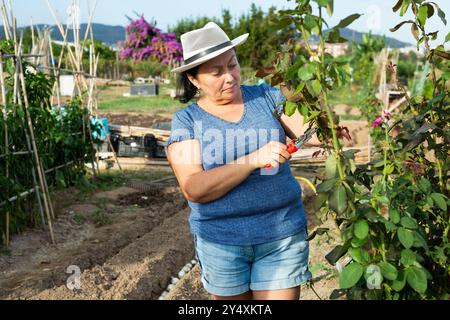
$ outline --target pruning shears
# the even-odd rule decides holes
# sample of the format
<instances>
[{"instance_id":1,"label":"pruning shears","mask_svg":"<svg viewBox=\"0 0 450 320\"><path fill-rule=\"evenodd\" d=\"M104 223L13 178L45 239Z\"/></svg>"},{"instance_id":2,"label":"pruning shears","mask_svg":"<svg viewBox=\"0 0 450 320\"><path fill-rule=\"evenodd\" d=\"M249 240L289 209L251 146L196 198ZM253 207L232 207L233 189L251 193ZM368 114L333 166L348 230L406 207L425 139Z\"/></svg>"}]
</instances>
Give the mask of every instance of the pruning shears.
<instances>
[{"instance_id":1,"label":"pruning shears","mask_svg":"<svg viewBox=\"0 0 450 320\"><path fill-rule=\"evenodd\" d=\"M313 135L317 132L318 128L314 127L315 128L308 128L303 135L294 140L292 140L288 143L287 150L290 154L294 153L300 149L305 143L311 139ZM271 168L271 164L267 164L264 168L269 169Z\"/></svg>"}]
</instances>

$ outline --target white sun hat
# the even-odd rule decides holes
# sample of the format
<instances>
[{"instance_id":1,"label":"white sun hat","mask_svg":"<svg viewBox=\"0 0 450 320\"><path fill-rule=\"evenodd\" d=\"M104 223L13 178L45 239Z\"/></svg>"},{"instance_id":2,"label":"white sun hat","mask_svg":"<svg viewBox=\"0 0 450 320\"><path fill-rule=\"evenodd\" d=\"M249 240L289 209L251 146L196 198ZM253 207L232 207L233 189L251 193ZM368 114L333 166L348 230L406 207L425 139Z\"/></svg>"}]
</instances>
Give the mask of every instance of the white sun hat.
<instances>
[{"instance_id":1,"label":"white sun hat","mask_svg":"<svg viewBox=\"0 0 450 320\"><path fill-rule=\"evenodd\" d=\"M170 70L173 72L180 73L197 66L217 56L246 41L249 35L248 33L242 35L230 41L230 40L226 33L214 22L209 22L202 28L190 31L181 35L181 42L183 49L184 64L181 66Z\"/></svg>"}]
</instances>

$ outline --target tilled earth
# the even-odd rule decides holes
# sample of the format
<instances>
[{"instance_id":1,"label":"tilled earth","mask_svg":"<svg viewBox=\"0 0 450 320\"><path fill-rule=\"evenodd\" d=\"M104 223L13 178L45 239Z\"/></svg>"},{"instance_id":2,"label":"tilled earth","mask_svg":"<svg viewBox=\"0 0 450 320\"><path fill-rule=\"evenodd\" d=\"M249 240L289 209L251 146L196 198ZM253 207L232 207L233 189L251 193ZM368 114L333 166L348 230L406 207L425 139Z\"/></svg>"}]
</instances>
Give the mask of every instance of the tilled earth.
<instances>
[{"instance_id":1,"label":"tilled earth","mask_svg":"<svg viewBox=\"0 0 450 320\"><path fill-rule=\"evenodd\" d=\"M163 185L155 185L143 191L123 186L107 192L99 192L87 198L68 201L79 191L70 189L54 198L59 215L54 225L56 245L50 245L48 234L45 230L34 229L15 236L8 251L0 254L0 299L158 299L181 269L195 257L193 242L188 223L189 209L176 180L167 180ZM328 266L323 257L331 247L317 238L310 242L310 267L313 274L314 289L321 298L328 298L332 290L338 287L334 267ZM210 299L200 281L200 271L197 265L184 276L169 293L165 295L165 299L194 300ZM305 188L304 204L307 210L310 229L316 225L312 211L312 197ZM318 299L315 293L307 286L302 287L301 299Z\"/></svg>"}]
</instances>

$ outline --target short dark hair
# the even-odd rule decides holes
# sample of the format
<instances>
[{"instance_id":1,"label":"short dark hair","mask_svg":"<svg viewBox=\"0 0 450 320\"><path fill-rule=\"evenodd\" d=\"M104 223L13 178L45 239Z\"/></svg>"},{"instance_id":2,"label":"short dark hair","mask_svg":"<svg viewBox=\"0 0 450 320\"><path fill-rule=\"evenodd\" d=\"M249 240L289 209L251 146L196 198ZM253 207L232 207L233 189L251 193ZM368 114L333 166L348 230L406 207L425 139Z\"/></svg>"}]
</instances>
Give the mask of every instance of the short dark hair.
<instances>
[{"instance_id":1,"label":"short dark hair","mask_svg":"<svg viewBox=\"0 0 450 320\"><path fill-rule=\"evenodd\" d=\"M181 103L188 103L191 99L195 97L198 92L198 89L192 83L189 79L188 75L195 77L197 76L200 65L195 67L194 67L183 72L178 76L177 81L176 95ZM235 46L231 49L237 54ZM237 55L236 58L237 60Z\"/></svg>"},{"instance_id":2,"label":"short dark hair","mask_svg":"<svg viewBox=\"0 0 450 320\"><path fill-rule=\"evenodd\" d=\"M195 97L198 91L198 90L189 79L188 76L189 75L196 77L198 73L199 66L190 69L183 72L178 76L177 83L177 94L178 100L182 103L188 103L191 99Z\"/></svg>"}]
</instances>

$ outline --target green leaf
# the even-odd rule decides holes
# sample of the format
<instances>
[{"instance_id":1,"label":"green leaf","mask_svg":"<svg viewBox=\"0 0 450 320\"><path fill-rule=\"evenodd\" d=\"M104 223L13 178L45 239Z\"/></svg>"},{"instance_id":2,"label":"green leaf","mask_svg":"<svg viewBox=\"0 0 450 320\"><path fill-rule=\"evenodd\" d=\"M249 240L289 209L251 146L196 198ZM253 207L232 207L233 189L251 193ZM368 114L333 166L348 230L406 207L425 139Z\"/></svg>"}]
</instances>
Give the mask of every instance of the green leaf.
<instances>
[{"instance_id":1,"label":"green leaf","mask_svg":"<svg viewBox=\"0 0 450 320\"><path fill-rule=\"evenodd\" d=\"M322 112L320 111L311 111L309 116L304 122L304 123L308 123L312 120L317 118Z\"/></svg>"},{"instance_id":2,"label":"green leaf","mask_svg":"<svg viewBox=\"0 0 450 320\"><path fill-rule=\"evenodd\" d=\"M402 290L404 287L406 283L406 275L404 271L402 270L401 269L398 273L397 279L392 282L391 286L394 290L398 292Z\"/></svg>"},{"instance_id":3,"label":"green leaf","mask_svg":"<svg viewBox=\"0 0 450 320\"><path fill-rule=\"evenodd\" d=\"M421 247L428 251L429 249L428 245L426 241L421 234L417 231L415 231L414 236L414 240L415 238L413 245L415 247Z\"/></svg>"},{"instance_id":4,"label":"green leaf","mask_svg":"<svg viewBox=\"0 0 450 320\"><path fill-rule=\"evenodd\" d=\"M328 194L326 193L319 193L314 200L314 209L317 211L322 207L328 198Z\"/></svg>"},{"instance_id":5,"label":"green leaf","mask_svg":"<svg viewBox=\"0 0 450 320\"><path fill-rule=\"evenodd\" d=\"M403 0L398 0L398 1L392 9L394 13L395 12L398 11L401 7L403 3Z\"/></svg>"},{"instance_id":6,"label":"green leaf","mask_svg":"<svg viewBox=\"0 0 450 320\"><path fill-rule=\"evenodd\" d=\"M432 81L427 79L424 84L423 89L423 95L427 100L431 100L433 96L434 86L434 85Z\"/></svg>"},{"instance_id":7,"label":"green leaf","mask_svg":"<svg viewBox=\"0 0 450 320\"><path fill-rule=\"evenodd\" d=\"M318 185L317 188L316 187L318 193L324 193L329 191L335 187L337 180L335 179L329 179L331 180L327 180Z\"/></svg>"},{"instance_id":8,"label":"green leaf","mask_svg":"<svg viewBox=\"0 0 450 320\"><path fill-rule=\"evenodd\" d=\"M383 170L383 174L388 175L390 175L394 170L394 165L392 164L388 164Z\"/></svg>"},{"instance_id":9,"label":"green leaf","mask_svg":"<svg viewBox=\"0 0 450 320\"><path fill-rule=\"evenodd\" d=\"M339 184L333 191L330 195L329 200L328 198L329 207L334 211L339 214L341 214L346 210L348 205L347 202L347 196L345 188L342 184Z\"/></svg>"},{"instance_id":10,"label":"green leaf","mask_svg":"<svg viewBox=\"0 0 450 320\"><path fill-rule=\"evenodd\" d=\"M360 247L364 246L367 242L368 241L368 237L364 239L360 239L356 237L354 237L351 239L351 243L352 247Z\"/></svg>"},{"instance_id":11,"label":"green leaf","mask_svg":"<svg viewBox=\"0 0 450 320\"><path fill-rule=\"evenodd\" d=\"M400 214L399 214L397 209L395 208L390 208L389 213L389 217L391 221L395 224L399 223L400 221Z\"/></svg>"},{"instance_id":12,"label":"green leaf","mask_svg":"<svg viewBox=\"0 0 450 320\"><path fill-rule=\"evenodd\" d=\"M343 151L342 154L345 158L350 159L354 159L356 153L360 152L362 150L360 149L348 149L350 150Z\"/></svg>"},{"instance_id":13,"label":"green leaf","mask_svg":"<svg viewBox=\"0 0 450 320\"><path fill-rule=\"evenodd\" d=\"M430 197L432 196L427 196L426 198L426 202L431 208L434 204L434 202L432 198Z\"/></svg>"},{"instance_id":14,"label":"green leaf","mask_svg":"<svg viewBox=\"0 0 450 320\"><path fill-rule=\"evenodd\" d=\"M316 79L314 80L312 80L311 83L312 88L315 94L316 95L318 96L322 91L322 87L320 81Z\"/></svg>"},{"instance_id":15,"label":"green leaf","mask_svg":"<svg viewBox=\"0 0 450 320\"><path fill-rule=\"evenodd\" d=\"M433 54L439 56L441 58L448 60L450 60L450 54L446 52L439 50L436 49L432 50Z\"/></svg>"},{"instance_id":16,"label":"green leaf","mask_svg":"<svg viewBox=\"0 0 450 320\"><path fill-rule=\"evenodd\" d=\"M423 191L421 192L428 193L431 189L431 184L427 179L423 178L421 178L419 182L419 188Z\"/></svg>"},{"instance_id":17,"label":"green leaf","mask_svg":"<svg viewBox=\"0 0 450 320\"><path fill-rule=\"evenodd\" d=\"M421 268L415 266L411 266L413 267L408 268L406 272L407 273L406 278L407 281L410 286L416 291L422 294L426 292L427 286L427 279L425 271Z\"/></svg>"},{"instance_id":18,"label":"green leaf","mask_svg":"<svg viewBox=\"0 0 450 320\"><path fill-rule=\"evenodd\" d=\"M445 16L446 18L445 12L440 9L438 5L434 2L429 2L432 4L433 4L438 12L438 15L441 20L444 24L445 25L447 25L447 22Z\"/></svg>"},{"instance_id":19,"label":"green leaf","mask_svg":"<svg viewBox=\"0 0 450 320\"><path fill-rule=\"evenodd\" d=\"M427 6L428 11L427 13L427 17L430 18L432 17L434 13L434 9L432 5L428 3L423 4L426 6Z\"/></svg>"},{"instance_id":20,"label":"green leaf","mask_svg":"<svg viewBox=\"0 0 450 320\"><path fill-rule=\"evenodd\" d=\"M416 24L412 24L411 27L411 32L416 40L417 42L419 39L419 32L418 28Z\"/></svg>"},{"instance_id":21,"label":"green leaf","mask_svg":"<svg viewBox=\"0 0 450 320\"><path fill-rule=\"evenodd\" d=\"M304 19L304 24L303 24L306 29L310 31L315 27L316 27L316 20L310 15L306 15L306 17Z\"/></svg>"},{"instance_id":22,"label":"green leaf","mask_svg":"<svg viewBox=\"0 0 450 320\"><path fill-rule=\"evenodd\" d=\"M326 179L331 179L336 177L337 167L337 160L335 154L331 154L327 159L325 163L325 173Z\"/></svg>"},{"instance_id":23,"label":"green leaf","mask_svg":"<svg viewBox=\"0 0 450 320\"><path fill-rule=\"evenodd\" d=\"M445 24L443 25L447 25L447 22L445 16L446 18L445 12L440 9L438 9L438 15L443 23Z\"/></svg>"},{"instance_id":24,"label":"green leaf","mask_svg":"<svg viewBox=\"0 0 450 320\"><path fill-rule=\"evenodd\" d=\"M450 32L446 35L445 39L445 43L449 41L450 41Z\"/></svg>"},{"instance_id":25,"label":"green leaf","mask_svg":"<svg viewBox=\"0 0 450 320\"><path fill-rule=\"evenodd\" d=\"M349 254L352 259L357 262L361 264L361 265L365 265L369 263L370 261L370 257L369 253L361 248L362 247L358 247L356 248L350 248L348 251Z\"/></svg>"},{"instance_id":26,"label":"green leaf","mask_svg":"<svg viewBox=\"0 0 450 320\"><path fill-rule=\"evenodd\" d=\"M334 28L344 28L351 24L351 23L363 15L361 14L352 14L345 18L340 21Z\"/></svg>"},{"instance_id":27,"label":"green leaf","mask_svg":"<svg viewBox=\"0 0 450 320\"><path fill-rule=\"evenodd\" d=\"M327 43L340 43L347 42L348 40L340 36L340 32L338 28L333 28L328 34L326 40Z\"/></svg>"},{"instance_id":28,"label":"green leaf","mask_svg":"<svg viewBox=\"0 0 450 320\"><path fill-rule=\"evenodd\" d=\"M297 104L293 102L289 101L286 101L285 108L285 112L287 116L292 116L295 112L297 108Z\"/></svg>"},{"instance_id":29,"label":"green leaf","mask_svg":"<svg viewBox=\"0 0 450 320\"><path fill-rule=\"evenodd\" d=\"M404 21L398 24L394 27L389 29L391 32L395 32L396 31L402 26L407 23L414 23L414 21L412 20L407 20L409 21Z\"/></svg>"},{"instance_id":30,"label":"green leaf","mask_svg":"<svg viewBox=\"0 0 450 320\"><path fill-rule=\"evenodd\" d=\"M400 16L403 16L405 14L409 7L411 3L411 0L406 0L402 5L400 12Z\"/></svg>"},{"instance_id":31,"label":"green leaf","mask_svg":"<svg viewBox=\"0 0 450 320\"><path fill-rule=\"evenodd\" d=\"M428 17L428 7L426 5L422 5L419 9L417 16L419 22L422 27L425 25L425 22Z\"/></svg>"},{"instance_id":32,"label":"green leaf","mask_svg":"<svg viewBox=\"0 0 450 320\"><path fill-rule=\"evenodd\" d=\"M414 235L412 231L404 228L405 227L400 227L397 231L397 233L399 240L405 248L409 249L412 245L414 242Z\"/></svg>"},{"instance_id":33,"label":"green leaf","mask_svg":"<svg viewBox=\"0 0 450 320\"><path fill-rule=\"evenodd\" d=\"M402 217L401 220L401 225L406 228L411 229L417 229L418 225L416 220L412 218L408 217Z\"/></svg>"},{"instance_id":34,"label":"green leaf","mask_svg":"<svg viewBox=\"0 0 450 320\"><path fill-rule=\"evenodd\" d=\"M389 280L396 280L398 275L398 272L395 266L385 261L381 262L377 265L380 267L383 277Z\"/></svg>"},{"instance_id":35,"label":"green leaf","mask_svg":"<svg viewBox=\"0 0 450 320\"><path fill-rule=\"evenodd\" d=\"M328 5L331 0L313 0L317 3L322 7L324 7Z\"/></svg>"},{"instance_id":36,"label":"green leaf","mask_svg":"<svg viewBox=\"0 0 450 320\"><path fill-rule=\"evenodd\" d=\"M389 198L386 196L378 196L377 199L380 203L389 204L390 202Z\"/></svg>"},{"instance_id":37,"label":"green leaf","mask_svg":"<svg viewBox=\"0 0 450 320\"><path fill-rule=\"evenodd\" d=\"M354 233L356 237L362 240L366 238L368 236L369 230L369 226L366 220L360 220L356 222L354 226Z\"/></svg>"},{"instance_id":38,"label":"green leaf","mask_svg":"<svg viewBox=\"0 0 450 320\"><path fill-rule=\"evenodd\" d=\"M342 270L342 271L339 276L340 286L341 288L345 289L353 287L360 279L363 274L364 270L363 266L358 263L352 263L348 265Z\"/></svg>"},{"instance_id":39,"label":"green leaf","mask_svg":"<svg viewBox=\"0 0 450 320\"><path fill-rule=\"evenodd\" d=\"M447 211L447 204L443 194L437 193L431 193L430 197L432 198L434 202L439 208L445 212Z\"/></svg>"},{"instance_id":40,"label":"green leaf","mask_svg":"<svg viewBox=\"0 0 450 320\"><path fill-rule=\"evenodd\" d=\"M428 32L428 36L430 36L432 41L436 40L438 35L438 31L433 32L429 33Z\"/></svg>"},{"instance_id":41,"label":"green leaf","mask_svg":"<svg viewBox=\"0 0 450 320\"><path fill-rule=\"evenodd\" d=\"M298 75L300 79L306 81L312 79L316 70L316 69L315 65L311 64L307 64L309 65L304 66L298 70Z\"/></svg>"},{"instance_id":42,"label":"green leaf","mask_svg":"<svg viewBox=\"0 0 450 320\"><path fill-rule=\"evenodd\" d=\"M334 0L330 0L327 6L326 7L327 11L329 16L332 16L333 15L334 7Z\"/></svg>"},{"instance_id":43,"label":"green leaf","mask_svg":"<svg viewBox=\"0 0 450 320\"><path fill-rule=\"evenodd\" d=\"M305 118L307 118L309 109L307 104L303 103L299 106L299 111L301 115Z\"/></svg>"},{"instance_id":44,"label":"green leaf","mask_svg":"<svg viewBox=\"0 0 450 320\"><path fill-rule=\"evenodd\" d=\"M293 96L294 96L300 93L303 89L305 85L305 82L301 82L297 87L293 94Z\"/></svg>"},{"instance_id":45,"label":"green leaf","mask_svg":"<svg viewBox=\"0 0 450 320\"><path fill-rule=\"evenodd\" d=\"M414 264L415 261L416 263L416 256L415 254L412 250L408 249L404 249L403 251L402 249L400 261L404 266L409 266Z\"/></svg>"}]
</instances>

